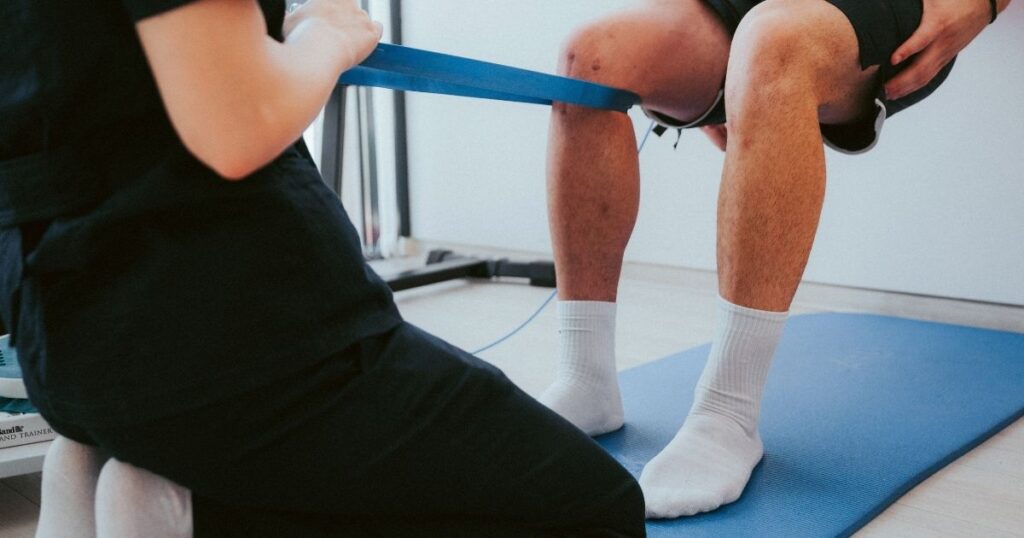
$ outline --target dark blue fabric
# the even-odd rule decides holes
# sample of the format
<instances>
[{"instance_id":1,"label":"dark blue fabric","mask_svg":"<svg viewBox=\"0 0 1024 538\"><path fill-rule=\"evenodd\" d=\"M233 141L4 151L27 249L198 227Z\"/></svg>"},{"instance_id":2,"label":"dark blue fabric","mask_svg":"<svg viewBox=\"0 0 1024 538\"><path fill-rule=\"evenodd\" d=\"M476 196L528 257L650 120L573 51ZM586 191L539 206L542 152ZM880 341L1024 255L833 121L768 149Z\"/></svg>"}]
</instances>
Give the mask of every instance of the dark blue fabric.
<instances>
[{"instance_id":1,"label":"dark blue fabric","mask_svg":"<svg viewBox=\"0 0 1024 538\"><path fill-rule=\"evenodd\" d=\"M48 421L79 426L125 426L223 401L301 371L364 338L386 332L401 322L389 289L364 262L357 233L335 194L325 185L301 140L242 182L226 182L189 152L171 127L131 19L181 5L190 0L99 0L95 2L65 2L58 0L6 0L0 6L0 43L17 53L0 54L0 317L15 339L25 383L33 403ZM270 37L281 38L284 0L259 0Z\"/></svg>"},{"instance_id":2,"label":"dark blue fabric","mask_svg":"<svg viewBox=\"0 0 1024 538\"><path fill-rule=\"evenodd\" d=\"M330 358L270 385L222 402L130 428L71 430L79 441L94 444L113 457L157 473L192 490L195 537L291 538L386 537L499 538L640 537L644 531L642 494L634 479L586 435L516 387L498 369L406 323L390 332L363 340ZM51 421L53 430L64 433L66 425Z\"/></svg>"},{"instance_id":3,"label":"dark blue fabric","mask_svg":"<svg viewBox=\"0 0 1024 538\"><path fill-rule=\"evenodd\" d=\"M767 383L760 430L767 450L740 501L708 514L675 520L647 522L651 538L674 536L847 536L859 529L915 485L1024 414L1024 335L869 315L823 314L795 317L788 324ZM622 430L599 438L598 442L635 475L674 436L692 403L692 391L704 364L709 346L699 347L620 374L626 413L626 425Z\"/></svg>"},{"instance_id":4,"label":"dark blue fabric","mask_svg":"<svg viewBox=\"0 0 1024 538\"><path fill-rule=\"evenodd\" d=\"M634 93L589 82L417 49L382 43L363 63L343 74L339 83L350 85L373 86L406 91L412 91L549 105L556 102L625 112L641 99Z\"/></svg>"}]
</instances>

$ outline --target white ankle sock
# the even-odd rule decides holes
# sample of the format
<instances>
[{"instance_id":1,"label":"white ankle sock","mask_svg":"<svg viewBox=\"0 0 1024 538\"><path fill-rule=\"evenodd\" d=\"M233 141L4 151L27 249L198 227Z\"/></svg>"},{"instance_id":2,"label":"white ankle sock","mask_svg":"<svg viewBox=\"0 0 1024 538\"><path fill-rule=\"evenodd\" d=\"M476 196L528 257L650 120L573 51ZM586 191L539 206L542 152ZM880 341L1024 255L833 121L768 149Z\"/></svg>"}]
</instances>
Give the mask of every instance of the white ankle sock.
<instances>
[{"instance_id":1,"label":"white ankle sock","mask_svg":"<svg viewBox=\"0 0 1024 538\"><path fill-rule=\"evenodd\" d=\"M757 428L764 385L774 352L789 314L756 310L735 305L719 299L716 334L705 368L695 391L695 401L683 426L672 441L644 469L640 481L646 500L648 517L669 518L709 511L739 499L753 469L764 454Z\"/></svg>"},{"instance_id":2,"label":"white ankle sock","mask_svg":"<svg viewBox=\"0 0 1024 538\"><path fill-rule=\"evenodd\" d=\"M608 302L584 301L560 301L557 305L559 323L560 349L556 379L539 400L589 435L597 435L619 429L623 423L623 411L615 363L615 324L616 304Z\"/></svg>"}]
</instances>

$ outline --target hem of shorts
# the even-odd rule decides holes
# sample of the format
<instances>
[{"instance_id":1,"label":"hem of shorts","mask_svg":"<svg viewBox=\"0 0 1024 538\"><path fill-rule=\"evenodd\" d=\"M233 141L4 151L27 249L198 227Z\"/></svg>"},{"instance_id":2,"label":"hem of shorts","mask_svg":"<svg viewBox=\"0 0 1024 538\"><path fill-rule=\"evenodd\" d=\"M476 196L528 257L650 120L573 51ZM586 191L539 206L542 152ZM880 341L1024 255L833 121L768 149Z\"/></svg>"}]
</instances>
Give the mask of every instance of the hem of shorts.
<instances>
[{"instance_id":1,"label":"hem of shorts","mask_svg":"<svg viewBox=\"0 0 1024 538\"><path fill-rule=\"evenodd\" d=\"M724 86L718 93L711 106L702 114L697 119L688 122L684 122L663 114L650 110L646 107L641 106L641 109L647 117L659 125L671 129L689 129L697 126L711 115L720 105L724 97ZM671 120L673 123L665 120Z\"/></svg>"},{"instance_id":2,"label":"hem of shorts","mask_svg":"<svg viewBox=\"0 0 1024 538\"><path fill-rule=\"evenodd\" d=\"M866 153L871 150L878 144L884 124L887 118L887 108L884 102L876 97L875 102L877 110L873 125L874 137L870 144L863 148L855 149L845 148L834 142L823 134L823 139L826 145L837 152L849 155L857 155Z\"/></svg>"}]
</instances>

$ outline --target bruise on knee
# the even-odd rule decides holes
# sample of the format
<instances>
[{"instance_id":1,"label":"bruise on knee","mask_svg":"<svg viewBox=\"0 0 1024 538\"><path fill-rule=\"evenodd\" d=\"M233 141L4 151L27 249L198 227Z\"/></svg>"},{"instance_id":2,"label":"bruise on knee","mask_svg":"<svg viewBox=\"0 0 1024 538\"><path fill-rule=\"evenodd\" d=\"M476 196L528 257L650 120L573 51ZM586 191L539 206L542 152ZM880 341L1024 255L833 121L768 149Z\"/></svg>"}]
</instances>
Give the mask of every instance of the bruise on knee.
<instances>
[{"instance_id":1,"label":"bruise on knee","mask_svg":"<svg viewBox=\"0 0 1024 538\"><path fill-rule=\"evenodd\" d=\"M559 67L559 74L569 77L587 80L598 83L621 86L622 81L615 69L610 69L615 65L615 61L623 53L616 43L616 33L606 28L598 25L585 27L574 32L564 43L560 54Z\"/></svg>"},{"instance_id":2,"label":"bruise on knee","mask_svg":"<svg viewBox=\"0 0 1024 538\"><path fill-rule=\"evenodd\" d=\"M576 56L576 51L570 50L564 54L565 59L562 67L561 72L566 74L571 73L575 66Z\"/></svg>"}]
</instances>

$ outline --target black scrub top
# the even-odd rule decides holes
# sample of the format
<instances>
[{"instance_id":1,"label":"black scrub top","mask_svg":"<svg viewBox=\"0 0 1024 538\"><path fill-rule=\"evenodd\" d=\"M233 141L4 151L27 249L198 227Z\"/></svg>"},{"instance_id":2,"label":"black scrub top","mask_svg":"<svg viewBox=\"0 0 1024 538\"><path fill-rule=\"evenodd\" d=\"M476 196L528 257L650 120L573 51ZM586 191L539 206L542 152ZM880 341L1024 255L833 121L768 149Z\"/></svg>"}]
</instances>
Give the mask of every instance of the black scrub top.
<instances>
[{"instance_id":1,"label":"black scrub top","mask_svg":"<svg viewBox=\"0 0 1024 538\"><path fill-rule=\"evenodd\" d=\"M335 195L325 186L301 141L243 182L226 182L190 154L171 128L134 28L134 22L187 3L191 0L2 0L0 10L0 311L17 344L30 397L46 417L87 427L135 423L195 408L264 385L313 365L367 337L386 332L401 323L389 289L365 264L355 230ZM259 0L271 35L280 40L285 0Z\"/></svg>"}]
</instances>

